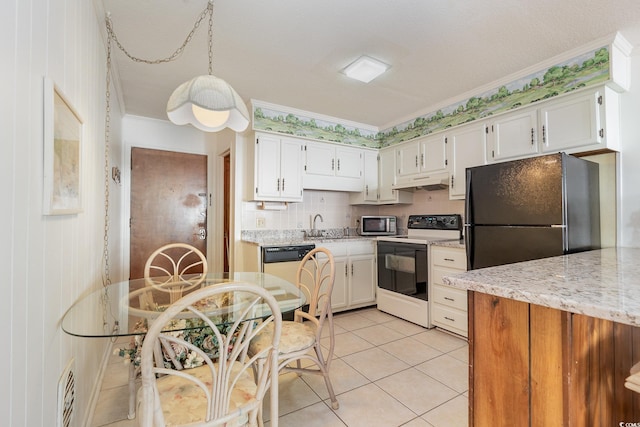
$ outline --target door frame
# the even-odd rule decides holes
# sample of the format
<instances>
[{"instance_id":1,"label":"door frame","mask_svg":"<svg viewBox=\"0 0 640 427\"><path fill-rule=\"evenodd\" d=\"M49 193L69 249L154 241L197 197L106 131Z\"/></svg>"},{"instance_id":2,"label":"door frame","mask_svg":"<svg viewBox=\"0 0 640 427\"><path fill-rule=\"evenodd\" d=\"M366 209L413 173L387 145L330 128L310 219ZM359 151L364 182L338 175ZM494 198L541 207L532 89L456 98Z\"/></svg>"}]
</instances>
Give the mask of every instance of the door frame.
<instances>
[{"instance_id":1,"label":"door frame","mask_svg":"<svg viewBox=\"0 0 640 427\"><path fill-rule=\"evenodd\" d=\"M207 155L207 183L209 198L207 225L207 260L209 264L209 271L222 271L223 256L220 250L223 244L223 227L217 219L222 217L223 212L221 204L211 202L218 200L217 195L221 195L223 190L223 154L230 151L232 166L234 162L233 150L229 148L235 141L235 132L204 133L190 126L177 126L169 122L127 115L122 119L123 148L122 153L121 208L122 228L120 232L121 242L112 242L122 248L121 271L118 276L114 274L114 281L127 280L130 268L130 235L129 220L131 216L130 202L131 194L131 148L143 148L203 155ZM233 252L230 252L230 266L233 266ZM109 215L118 215L118 212L111 211ZM235 223L232 221L230 227L232 231Z\"/></svg>"}]
</instances>

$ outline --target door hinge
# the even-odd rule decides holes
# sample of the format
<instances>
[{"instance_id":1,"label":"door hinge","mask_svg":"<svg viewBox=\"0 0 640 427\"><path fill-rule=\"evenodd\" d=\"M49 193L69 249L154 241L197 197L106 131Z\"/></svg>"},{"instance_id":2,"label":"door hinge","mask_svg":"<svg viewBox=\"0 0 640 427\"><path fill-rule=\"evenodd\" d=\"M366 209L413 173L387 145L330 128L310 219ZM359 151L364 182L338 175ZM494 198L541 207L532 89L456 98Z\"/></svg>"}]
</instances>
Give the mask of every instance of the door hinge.
<instances>
[{"instance_id":1,"label":"door hinge","mask_svg":"<svg viewBox=\"0 0 640 427\"><path fill-rule=\"evenodd\" d=\"M130 229L132 225L132 219L130 216L129 225Z\"/></svg>"},{"instance_id":2,"label":"door hinge","mask_svg":"<svg viewBox=\"0 0 640 427\"><path fill-rule=\"evenodd\" d=\"M604 138L604 130L602 127L599 131L599 136L602 138Z\"/></svg>"},{"instance_id":3,"label":"door hinge","mask_svg":"<svg viewBox=\"0 0 640 427\"><path fill-rule=\"evenodd\" d=\"M448 161L446 158L444 163L446 167L448 165Z\"/></svg>"},{"instance_id":4,"label":"door hinge","mask_svg":"<svg viewBox=\"0 0 640 427\"><path fill-rule=\"evenodd\" d=\"M603 98L601 94L599 97L598 95L597 101L599 105L602 105L603 103Z\"/></svg>"},{"instance_id":5,"label":"door hinge","mask_svg":"<svg viewBox=\"0 0 640 427\"><path fill-rule=\"evenodd\" d=\"M448 142L448 137L447 138L446 136L444 141L446 145Z\"/></svg>"}]
</instances>

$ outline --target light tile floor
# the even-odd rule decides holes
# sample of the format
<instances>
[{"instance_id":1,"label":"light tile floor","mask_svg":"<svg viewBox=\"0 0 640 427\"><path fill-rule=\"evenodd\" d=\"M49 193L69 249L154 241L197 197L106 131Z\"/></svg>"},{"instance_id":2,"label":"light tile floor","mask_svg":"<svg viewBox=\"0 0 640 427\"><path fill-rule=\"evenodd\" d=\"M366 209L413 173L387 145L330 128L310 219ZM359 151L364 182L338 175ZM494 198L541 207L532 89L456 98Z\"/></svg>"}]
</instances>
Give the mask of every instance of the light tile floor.
<instances>
[{"instance_id":1,"label":"light tile floor","mask_svg":"<svg viewBox=\"0 0 640 427\"><path fill-rule=\"evenodd\" d=\"M331 378L341 408L332 410L322 377L312 375L298 376L292 373L280 375L279 396L280 426L330 427L335 426L397 427L447 427L468 426L468 346L467 341L435 329L429 330L387 314L373 308L335 314L336 349L331 368ZM137 426L136 420L127 420L128 396L128 369L117 355L110 359L104 378L92 426L127 427ZM269 419L268 403L263 417ZM128 339L114 345L125 345Z\"/></svg>"}]
</instances>

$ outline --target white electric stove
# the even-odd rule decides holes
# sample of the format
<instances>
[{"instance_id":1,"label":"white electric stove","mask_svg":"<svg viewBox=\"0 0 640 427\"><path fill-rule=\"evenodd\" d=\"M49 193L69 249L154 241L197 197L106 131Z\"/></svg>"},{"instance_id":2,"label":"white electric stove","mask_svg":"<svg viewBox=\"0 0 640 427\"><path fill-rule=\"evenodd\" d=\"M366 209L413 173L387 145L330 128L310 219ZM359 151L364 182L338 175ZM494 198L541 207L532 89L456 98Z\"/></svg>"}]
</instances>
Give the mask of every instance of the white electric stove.
<instances>
[{"instance_id":1,"label":"white electric stove","mask_svg":"<svg viewBox=\"0 0 640 427\"><path fill-rule=\"evenodd\" d=\"M377 238L377 260L378 276L377 305L380 310L428 328L432 327L430 319L428 275L430 244L437 241L456 240L462 239L462 217L456 213L446 215L410 215L408 219L406 236L383 236Z\"/></svg>"}]
</instances>

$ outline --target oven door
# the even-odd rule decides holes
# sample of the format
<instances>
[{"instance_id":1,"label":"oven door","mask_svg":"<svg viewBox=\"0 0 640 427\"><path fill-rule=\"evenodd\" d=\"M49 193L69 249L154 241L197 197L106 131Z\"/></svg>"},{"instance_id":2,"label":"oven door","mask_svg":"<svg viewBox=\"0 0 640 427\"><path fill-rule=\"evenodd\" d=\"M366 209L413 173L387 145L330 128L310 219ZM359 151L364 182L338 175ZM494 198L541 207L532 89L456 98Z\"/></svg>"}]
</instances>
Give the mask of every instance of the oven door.
<instances>
[{"instance_id":1,"label":"oven door","mask_svg":"<svg viewBox=\"0 0 640 427\"><path fill-rule=\"evenodd\" d=\"M401 242L383 241L377 241L377 248L378 280L378 287L384 289L421 299L428 300L427 289L427 245Z\"/></svg>"}]
</instances>

